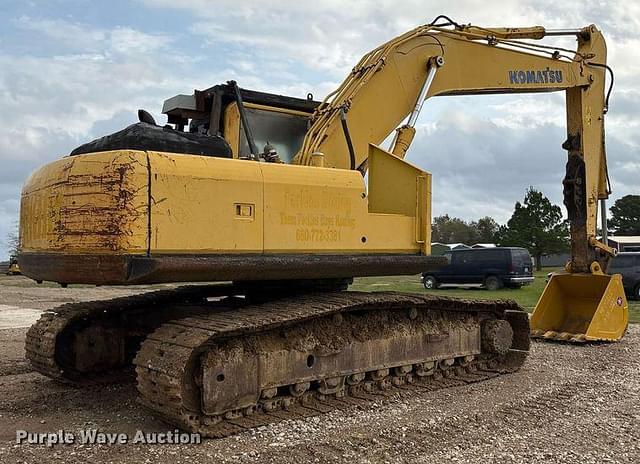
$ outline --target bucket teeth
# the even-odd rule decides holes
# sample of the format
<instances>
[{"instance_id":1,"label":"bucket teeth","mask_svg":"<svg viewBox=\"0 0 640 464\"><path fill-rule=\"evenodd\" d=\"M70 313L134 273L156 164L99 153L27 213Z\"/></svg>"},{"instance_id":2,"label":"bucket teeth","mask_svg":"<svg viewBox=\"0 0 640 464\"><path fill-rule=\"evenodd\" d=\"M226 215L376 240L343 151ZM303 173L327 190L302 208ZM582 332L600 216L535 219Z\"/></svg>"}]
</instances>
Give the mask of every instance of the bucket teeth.
<instances>
[{"instance_id":1,"label":"bucket teeth","mask_svg":"<svg viewBox=\"0 0 640 464\"><path fill-rule=\"evenodd\" d=\"M578 343L583 343L587 341L586 336L585 334L573 334L573 335L570 340L570 341Z\"/></svg>"},{"instance_id":2,"label":"bucket teeth","mask_svg":"<svg viewBox=\"0 0 640 464\"><path fill-rule=\"evenodd\" d=\"M562 341L566 341L576 343L584 343L587 341L586 334L580 333L577 334L566 332L547 331L545 332L539 329L530 331L530 336L533 338L543 338L549 340Z\"/></svg>"}]
</instances>

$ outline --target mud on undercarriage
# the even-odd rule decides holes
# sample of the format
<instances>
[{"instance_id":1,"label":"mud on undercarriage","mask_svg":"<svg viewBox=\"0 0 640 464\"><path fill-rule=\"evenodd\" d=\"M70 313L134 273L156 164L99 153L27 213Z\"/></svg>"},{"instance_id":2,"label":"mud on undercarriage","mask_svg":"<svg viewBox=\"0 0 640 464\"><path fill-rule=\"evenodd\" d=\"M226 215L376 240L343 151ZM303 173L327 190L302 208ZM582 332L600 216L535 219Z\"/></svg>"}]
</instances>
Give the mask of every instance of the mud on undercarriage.
<instances>
[{"instance_id":1,"label":"mud on undercarriage","mask_svg":"<svg viewBox=\"0 0 640 464\"><path fill-rule=\"evenodd\" d=\"M225 285L186 287L103 302L68 304L46 315L28 331L27 353L34 366L45 375L72 382L115 380L134 359L141 402L169 423L216 438L283 419L318 414L344 406L383 397L396 390L433 389L473 382L518 369L525 360L529 346L528 316L512 301L478 301L395 293L332 292L291 296L258 303L231 296L210 302L207 298L225 296ZM154 319L154 325L144 325Z\"/></svg>"}]
</instances>

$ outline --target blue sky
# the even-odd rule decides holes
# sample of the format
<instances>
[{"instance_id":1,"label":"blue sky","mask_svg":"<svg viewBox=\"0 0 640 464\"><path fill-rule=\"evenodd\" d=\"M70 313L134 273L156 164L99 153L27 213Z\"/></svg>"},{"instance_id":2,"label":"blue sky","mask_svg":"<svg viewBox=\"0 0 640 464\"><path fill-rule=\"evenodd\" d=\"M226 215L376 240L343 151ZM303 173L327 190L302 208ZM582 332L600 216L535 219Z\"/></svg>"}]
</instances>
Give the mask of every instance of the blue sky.
<instances>
[{"instance_id":1,"label":"blue sky","mask_svg":"<svg viewBox=\"0 0 640 464\"><path fill-rule=\"evenodd\" d=\"M3 241L18 217L20 187L28 175L40 165L63 156L79 144L135 122L137 108L146 108L161 122L165 120L159 111L165 98L235 79L244 87L303 97L310 91L319 99L336 87L365 52L392 37L445 12L459 22L490 26L519 26L542 25L551 28L574 28L597 22L608 42L609 60L617 76L607 121L607 145L615 198L628 193L640 194L640 121L637 111L640 101L637 83L640 67L640 2L547 0L514 2L458 1L320 1L312 2L264 0L260 1L154 0L95 2L85 0L0 2L0 242L0 259L6 254ZM408 158L434 175L433 214L448 214L470 220L489 214L504 223L528 186L533 185L560 205L565 153L559 148L564 138L564 97L561 93L530 96L455 97L433 99L425 104Z\"/></svg>"}]
</instances>

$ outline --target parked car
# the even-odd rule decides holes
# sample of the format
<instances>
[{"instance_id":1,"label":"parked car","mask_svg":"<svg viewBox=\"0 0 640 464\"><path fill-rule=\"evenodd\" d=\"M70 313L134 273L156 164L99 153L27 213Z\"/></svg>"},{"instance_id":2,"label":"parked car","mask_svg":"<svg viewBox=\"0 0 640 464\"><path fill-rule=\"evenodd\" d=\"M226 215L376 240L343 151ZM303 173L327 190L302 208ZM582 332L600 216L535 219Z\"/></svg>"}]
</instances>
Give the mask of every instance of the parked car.
<instances>
[{"instance_id":1,"label":"parked car","mask_svg":"<svg viewBox=\"0 0 640 464\"><path fill-rule=\"evenodd\" d=\"M505 286L517 288L534 281L532 261L530 254L526 249L513 247L496 247L494 248L453 250L444 254L449 264L435 272L424 273L422 277L423 284L426 289L432 289L444 284L455 285L461 285L480 284L490 290L495 290Z\"/></svg>"},{"instance_id":2,"label":"parked car","mask_svg":"<svg viewBox=\"0 0 640 464\"><path fill-rule=\"evenodd\" d=\"M607 274L622 274L623 285L626 295L634 299L640 300L640 252L621 252L610 260L607 269Z\"/></svg>"}]
</instances>

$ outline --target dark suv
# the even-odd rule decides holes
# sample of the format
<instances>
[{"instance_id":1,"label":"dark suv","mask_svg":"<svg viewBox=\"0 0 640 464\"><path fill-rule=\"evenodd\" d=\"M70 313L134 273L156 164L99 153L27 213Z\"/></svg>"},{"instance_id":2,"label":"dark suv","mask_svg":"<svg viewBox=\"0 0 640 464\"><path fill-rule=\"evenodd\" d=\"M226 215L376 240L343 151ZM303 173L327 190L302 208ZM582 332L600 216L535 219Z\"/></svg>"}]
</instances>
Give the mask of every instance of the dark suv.
<instances>
[{"instance_id":1,"label":"dark suv","mask_svg":"<svg viewBox=\"0 0 640 464\"><path fill-rule=\"evenodd\" d=\"M504 286L518 288L533 281L532 262L529 252L525 248L505 247L456 250L443 254L448 260L449 264L435 272L424 273L422 277L423 284L426 289L438 288L442 284L464 285L479 284L490 290L495 290Z\"/></svg>"},{"instance_id":2,"label":"dark suv","mask_svg":"<svg viewBox=\"0 0 640 464\"><path fill-rule=\"evenodd\" d=\"M607 270L607 274L622 274L623 286L626 294L635 299L640 299L640 252L622 252L610 260Z\"/></svg>"}]
</instances>

